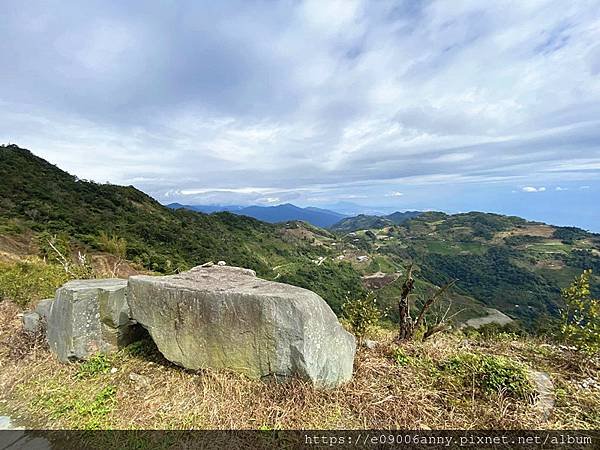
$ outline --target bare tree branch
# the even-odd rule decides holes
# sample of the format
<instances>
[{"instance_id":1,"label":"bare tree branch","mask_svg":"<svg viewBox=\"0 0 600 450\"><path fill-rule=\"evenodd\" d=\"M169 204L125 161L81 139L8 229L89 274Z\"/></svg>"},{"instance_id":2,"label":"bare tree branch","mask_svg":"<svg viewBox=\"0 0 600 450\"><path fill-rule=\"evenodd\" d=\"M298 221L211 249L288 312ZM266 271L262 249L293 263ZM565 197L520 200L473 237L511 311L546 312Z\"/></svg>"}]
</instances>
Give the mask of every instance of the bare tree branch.
<instances>
[{"instance_id":1,"label":"bare tree branch","mask_svg":"<svg viewBox=\"0 0 600 450\"><path fill-rule=\"evenodd\" d=\"M397 339L399 341L407 340L413 337L413 322L410 313L410 308L409 297L414 288L414 279L412 275L413 271L413 265L411 264L407 271L407 275L403 284L400 297L398 301L399 325L399 333Z\"/></svg>"},{"instance_id":2,"label":"bare tree branch","mask_svg":"<svg viewBox=\"0 0 600 450\"><path fill-rule=\"evenodd\" d=\"M416 321L415 320L414 328L417 329L419 328L423 321L425 314L432 304L438 299L451 287L456 283L456 280L452 280L443 286L429 299L425 303L422 308Z\"/></svg>"}]
</instances>

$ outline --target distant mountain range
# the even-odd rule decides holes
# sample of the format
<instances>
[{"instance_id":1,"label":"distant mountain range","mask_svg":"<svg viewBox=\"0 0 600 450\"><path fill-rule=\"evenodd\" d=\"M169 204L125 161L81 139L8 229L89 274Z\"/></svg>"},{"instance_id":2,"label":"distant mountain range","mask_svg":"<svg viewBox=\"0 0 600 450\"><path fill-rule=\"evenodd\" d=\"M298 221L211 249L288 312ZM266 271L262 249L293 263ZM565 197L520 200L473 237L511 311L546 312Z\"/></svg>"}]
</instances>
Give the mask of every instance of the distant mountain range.
<instances>
[{"instance_id":1,"label":"distant mountain range","mask_svg":"<svg viewBox=\"0 0 600 450\"><path fill-rule=\"evenodd\" d=\"M166 206L172 209L186 209L208 214L225 211L240 215L248 216L269 223L277 223L297 220L304 221L316 226L324 228L329 228L347 216L343 214L329 210L312 207L302 208L288 203L275 206L247 206L247 207L232 205L227 206L211 205L184 205L177 203L172 203Z\"/></svg>"},{"instance_id":2,"label":"distant mountain range","mask_svg":"<svg viewBox=\"0 0 600 450\"><path fill-rule=\"evenodd\" d=\"M328 228L338 231L347 232L372 228L382 228L386 226L398 225L409 219L417 217L422 213L418 211L395 212L387 215L382 213L374 214L347 214L322 208L312 207L303 208L289 203L273 206L267 206L211 205L185 205L178 203L172 203L167 205L170 209L186 209L209 214L220 212L230 212L235 214L249 216L268 223L276 223L300 220L322 228ZM351 204L356 207L360 206Z\"/></svg>"}]
</instances>

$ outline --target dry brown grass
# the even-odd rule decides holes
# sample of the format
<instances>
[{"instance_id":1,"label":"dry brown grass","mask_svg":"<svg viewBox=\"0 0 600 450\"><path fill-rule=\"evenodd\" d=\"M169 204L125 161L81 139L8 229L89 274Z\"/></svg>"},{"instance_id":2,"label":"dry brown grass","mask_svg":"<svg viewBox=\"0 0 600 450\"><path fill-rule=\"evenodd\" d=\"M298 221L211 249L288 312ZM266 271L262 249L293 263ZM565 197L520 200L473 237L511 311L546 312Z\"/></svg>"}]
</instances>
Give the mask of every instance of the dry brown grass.
<instances>
[{"instance_id":1,"label":"dry brown grass","mask_svg":"<svg viewBox=\"0 0 600 450\"><path fill-rule=\"evenodd\" d=\"M6 234L0 235L0 252L8 257L24 257L35 252L36 250L32 231L28 231L18 234Z\"/></svg>"},{"instance_id":2,"label":"dry brown grass","mask_svg":"<svg viewBox=\"0 0 600 450\"><path fill-rule=\"evenodd\" d=\"M135 265L114 255L107 253L93 253L90 257L90 263L95 274L100 277L109 277L128 278L129 276L141 274L147 274L151 272Z\"/></svg>"},{"instance_id":3,"label":"dry brown grass","mask_svg":"<svg viewBox=\"0 0 600 450\"><path fill-rule=\"evenodd\" d=\"M468 340L458 335L441 335L428 342L407 345L401 349L413 362L401 366L392 357L393 346L390 332L381 331L376 335L381 344L373 350L361 349L357 355L353 381L337 389L320 391L301 381L263 383L223 371L186 371L165 361L159 353L147 349L143 352L122 351L109 357L110 366L117 369L116 373L104 372L81 377L81 364L64 365L57 362L43 345L25 345L15 305L0 302L0 341L3 347L0 351L0 412L27 418L25 424L48 428L175 429L357 429L365 428L390 429L458 429L599 428L598 416L599 394L581 391L577 383L598 368L586 367L573 368L573 356L533 341L511 340L492 342ZM549 370L559 390L556 412L548 423L543 423L530 401L511 398L502 394L483 395L469 386L456 387L445 382L438 363L467 350L502 354L539 369ZM18 357L14 357L13 345L27 349ZM141 380L131 381L131 373L142 375Z\"/></svg>"}]
</instances>

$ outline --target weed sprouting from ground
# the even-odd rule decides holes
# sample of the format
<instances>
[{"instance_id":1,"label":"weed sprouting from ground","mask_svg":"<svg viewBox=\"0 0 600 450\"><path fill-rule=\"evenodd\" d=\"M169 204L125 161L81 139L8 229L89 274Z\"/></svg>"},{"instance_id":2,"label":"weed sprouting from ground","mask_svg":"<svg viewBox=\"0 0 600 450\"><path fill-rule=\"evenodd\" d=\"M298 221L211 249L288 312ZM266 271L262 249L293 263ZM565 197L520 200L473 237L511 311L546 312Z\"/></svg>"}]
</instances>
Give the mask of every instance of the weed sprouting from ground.
<instances>
[{"instance_id":1,"label":"weed sprouting from ground","mask_svg":"<svg viewBox=\"0 0 600 450\"><path fill-rule=\"evenodd\" d=\"M471 385L484 394L495 394L499 392L503 392L512 397L526 399L532 392L532 387L529 381L527 367L506 357L493 355L486 355L465 352L454 355L441 365L443 372L450 383L455 385L460 389Z\"/></svg>"},{"instance_id":2,"label":"weed sprouting from ground","mask_svg":"<svg viewBox=\"0 0 600 450\"><path fill-rule=\"evenodd\" d=\"M93 377L101 374L105 374L109 372L111 368L111 363L110 359L108 355L102 353L98 353L79 365L77 373L77 378L81 379Z\"/></svg>"}]
</instances>

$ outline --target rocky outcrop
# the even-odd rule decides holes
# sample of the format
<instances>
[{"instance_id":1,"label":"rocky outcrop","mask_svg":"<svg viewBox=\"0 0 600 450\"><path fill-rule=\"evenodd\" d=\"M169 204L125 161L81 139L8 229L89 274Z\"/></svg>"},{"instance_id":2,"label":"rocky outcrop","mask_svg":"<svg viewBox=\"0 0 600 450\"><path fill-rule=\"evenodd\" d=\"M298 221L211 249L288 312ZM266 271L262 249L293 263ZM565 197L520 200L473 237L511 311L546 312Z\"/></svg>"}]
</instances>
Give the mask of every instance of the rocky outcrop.
<instances>
[{"instance_id":1,"label":"rocky outcrop","mask_svg":"<svg viewBox=\"0 0 600 450\"><path fill-rule=\"evenodd\" d=\"M70 281L57 290L55 299L50 305L47 322L47 336L50 347L57 355L61 361L66 362L76 359L85 359L92 354L99 352L108 352L130 343L135 337L135 328L129 312L129 307L127 303L127 280L117 279L99 279L97 280L80 280Z\"/></svg>"},{"instance_id":2,"label":"rocky outcrop","mask_svg":"<svg viewBox=\"0 0 600 450\"><path fill-rule=\"evenodd\" d=\"M188 369L223 368L234 370L253 378L284 377L295 376L311 381L316 387L333 387L351 379L355 349L355 338L341 327L335 315L323 299L311 291L285 284L266 281L256 277L253 271L233 267L214 266L196 268L181 274L161 277L149 276L132 276L129 280L128 302L134 319L147 329L163 355L171 361Z\"/></svg>"},{"instance_id":3,"label":"rocky outcrop","mask_svg":"<svg viewBox=\"0 0 600 450\"><path fill-rule=\"evenodd\" d=\"M51 350L64 362L87 358L95 353L114 351L138 338L141 325L147 329L161 352L169 360L188 369L221 368L233 370L254 378L299 377L310 381L317 387L333 387L351 379L356 346L354 337L343 329L329 306L315 293L301 288L260 279L250 270L213 264L173 276L134 276L129 279L79 280L69 282L57 290L56 298L41 302L35 310L23 316L24 328L34 331L47 321L47 337Z\"/></svg>"}]
</instances>

